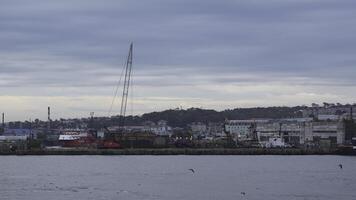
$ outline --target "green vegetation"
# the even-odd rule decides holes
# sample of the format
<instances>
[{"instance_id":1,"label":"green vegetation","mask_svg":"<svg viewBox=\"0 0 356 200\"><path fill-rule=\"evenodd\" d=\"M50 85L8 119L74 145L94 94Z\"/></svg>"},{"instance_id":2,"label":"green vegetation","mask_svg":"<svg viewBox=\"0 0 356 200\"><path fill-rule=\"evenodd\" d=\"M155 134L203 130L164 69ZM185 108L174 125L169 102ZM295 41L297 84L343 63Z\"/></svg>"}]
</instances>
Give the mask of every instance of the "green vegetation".
<instances>
[{"instance_id":1,"label":"green vegetation","mask_svg":"<svg viewBox=\"0 0 356 200\"><path fill-rule=\"evenodd\" d=\"M141 123L145 121L151 121L156 122L160 120L164 120L168 121L168 125L175 127L186 127L186 125L195 122L222 122L226 119L238 119L261 118L271 118L273 119L284 118L301 117L302 115L301 110L306 107L299 106L294 107L268 107L264 108L260 107L254 108L238 108L230 110L219 111L196 108L191 108L186 110L180 109L173 109L167 110L160 112L154 112L145 114L140 117L136 116L135 117L129 116L126 121L129 124L137 124Z\"/></svg>"}]
</instances>

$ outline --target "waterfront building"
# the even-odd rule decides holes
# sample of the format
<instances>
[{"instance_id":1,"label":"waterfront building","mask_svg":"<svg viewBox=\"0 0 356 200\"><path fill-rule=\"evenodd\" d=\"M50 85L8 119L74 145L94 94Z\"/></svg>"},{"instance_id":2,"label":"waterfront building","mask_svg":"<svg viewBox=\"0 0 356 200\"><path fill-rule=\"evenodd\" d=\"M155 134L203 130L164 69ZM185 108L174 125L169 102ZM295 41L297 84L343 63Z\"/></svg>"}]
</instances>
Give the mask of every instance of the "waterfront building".
<instances>
[{"instance_id":1,"label":"waterfront building","mask_svg":"<svg viewBox=\"0 0 356 200\"><path fill-rule=\"evenodd\" d=\"M17 128L5 128L4 133L2 134L6 135L10 135L25 136L29 136L32 132L32 130L31 129Z\"/></svg>"},{"instance_id":2,"label":"waterfront building","mask_svg":"<svg viewBox=\"0 0 356 200\"><path fill-rule=\"evenodd\" d=\"M283 119L271 120L259 122L256 125L256 131L257 137L260 142L265 142L270 140L270 138L280 138L285 142L295 146L297 146L301 144L304 144L304 138L305 140L304 134L305 124L308 123L312 122L313 118L286 118L288 119Z\"/></svg>"},{"instance_id":3,"label":"waterfront building","mask_svg":"<svg viewBox=\"0 0 356 200\"><path fill-rule=\"evenodd\" d=\"M0 142L9 141L7 142L16 141L25 141L29 138L28 137L27 135L1 135L0 138Z\"/></svg>"},{"instance_id":4,"label":"waterfront building","mask_svg":"<svg viewBox=\"0 0 356 200\"><path fill-rule=\"evenodd\" d=\"M169 126L168 125L167 121L163 120L161 120L156 123L158 124L151 124L148 128L149 131L157 135L162 136L170 136L172 133L172 128Z\"/></svg>"},{"instance_id":5,"label":"waterfront building","mask_svg":"<svg viewBox=\"0 0 356 200\"><path fill-rule=\"evenodd\" d=\"M0 152L14 151L19 150L26 150L27 148L27 144L28 136L24 135L6 135L8 136L1 135L0 138Z\"/></svg>"},{"instance_id":6,"label":"waterfront building","mask_svg":"<svg viewBox=\"0 0 356 200\"><path fill-rule=\"evenodd\" d=\"M275 138L280 137L280 123L273 121L264 121L266 122L262 122L256 123L256 132L258 140L258 141L263 142L269 141L270 138Z\"/></svg>"},{"instance_id":7,"label":"waterfront building","mask_svg":"<svg viewBox=\"0 0 356 200\"><path fill-rule=\"evenodd\" d=\"M188 126L191 131L193 134L194 135L206 135L207 133L207 125L205 123L199 122L194 122L188 125Z\"/></svg>"},{"instance_id":8,"label":"waterfront building","mask_svg":"<svg viewBox=\"0 0 356 200\"><path fill-rule=\"evenodd\" d=\"M256 139L257 136L255 135L256 131L256 124L259 123L264 123L269 121L270 120L261 119L258 119L254 120L226 120L224 125L225 131L226 133L230 134L240 141L247 140Z\"/></svg>"},{"instance_id":9,"label":"waterfront building","mask_svg":"<svg viewBox=\"0 0 356 200\"><path fill-rule=\"evenodd\" d=\"M323 121L338 121L344 117L346 115L342 115L328 114L318 114L317 117L318 120Z\"/></svg>"},{"instance_id":10,"label":"waterfront building","mask_svg":"<svg viewBox=\"0 0 356 200\"><path fill-rule=\"evenodd\" d=\"M311 123L309 122L300 122L296 121L294 122L282 122L280 125L281 138L283 139L283 142L296 146L298 146L302 144L304 144L305 136L304 137L305 125L307 123Z\"/></svg>"},{"instance_id":11,"label":"waterfront building","mask_svg":"<svg viewBox=\"0 0 356 200\"><path fill-rule=\"evenodd\" d=\"M282 120L271 120L267 122L262 122L256 123L256 130L258 141L263 142L269 141L271 137L272 138L281 138L285 142L289 144L297 146L307 144L318 144L322 140L328 140L331 145L339 145L344 144L345 140L345 132L344 121L297 121L286 120L280 119Z\"/></svg>"},{"instance_id":12,"label":"waterfront building","mask_svg":"<svg viewBox=\"0 0 356 200\"><path fill-rule=\"evenodd\" d=\"M224 129L224 125L223 123L215 122L217 123L211 122L209 122L207 128L207 134L208 136L219 137L225 136Z\"/></svg>"},{"instance_id":13,"label":"waterfront building","mask_svg":"<svg viewBox=\"0 0 356 200\"><path fill-rule=\"evenodd\" d=\"M3 131L2 135L7 136L25 136L27 138L36 139L38 134L39 130L35 129L25 128L5 128Z\"/></svg>"},{"instance_id":14,"label":"waterfront building","mask_svg":"<svg viewBox=\"0 0 356 200\"><path fill-rule=\"evenodd\" d=\"M305 142L319 143L321 139L322 140L328 140L330 141L331 145L339 145L344 144L345 140L345 129L344 122L342 121L324 121L322 122L315 122L307 123L305 126Z\"/></svg>"},{"instance_id":15,"label":"waterfront building","mask_svg":"<svg viewBox=\"0 0 356 200\"><path fill-rule=\"evenodd\" d=\"M105 137L105 130L103 129L101 129L97 131L96 134L97 138L104 139Z\"/></svg>"}]
</instances>

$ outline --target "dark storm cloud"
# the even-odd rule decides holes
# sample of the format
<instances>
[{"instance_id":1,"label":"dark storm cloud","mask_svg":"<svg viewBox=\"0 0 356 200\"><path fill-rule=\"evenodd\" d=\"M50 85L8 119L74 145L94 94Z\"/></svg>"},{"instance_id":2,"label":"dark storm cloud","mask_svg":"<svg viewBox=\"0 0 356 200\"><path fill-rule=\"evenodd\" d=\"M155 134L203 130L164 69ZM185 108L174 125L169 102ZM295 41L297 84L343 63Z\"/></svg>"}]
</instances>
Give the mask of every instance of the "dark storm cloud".
<instances>
[{"instance_id":1,"label":"dark storm cloud","mask_svg":"<svg viewBox=\"0 0 356 200\"><path fill-rule=\"evenodd\" d=\"M352 74L355 74L356 33L356 2L340 0L273 0L269 1L257 0L234 1L230 0L220 1L207 0L201 1L175 0L131 1L86 1L82 0L66 1L21 1L7 0L0 3L0 76L13 79L7 84L0 82L1 86L35 85L72 86L79 87L97 85L112 85L119 74L130 41L135 41L135 52L134 65L137 75L137 84L157 86L164 82L168 85L198 84L210 81L232 83L249 83L279 80L286 83L290 81L288 77L304 77L305 79L293 79L293 84L328 84L333 81L339 84L356 85ZM181 75L189 78L184 83L179 79ZM238 74L251 74L255 76L242 77ZM238 79L226 76L235 74Z\"/></svg>"}]
</instances>

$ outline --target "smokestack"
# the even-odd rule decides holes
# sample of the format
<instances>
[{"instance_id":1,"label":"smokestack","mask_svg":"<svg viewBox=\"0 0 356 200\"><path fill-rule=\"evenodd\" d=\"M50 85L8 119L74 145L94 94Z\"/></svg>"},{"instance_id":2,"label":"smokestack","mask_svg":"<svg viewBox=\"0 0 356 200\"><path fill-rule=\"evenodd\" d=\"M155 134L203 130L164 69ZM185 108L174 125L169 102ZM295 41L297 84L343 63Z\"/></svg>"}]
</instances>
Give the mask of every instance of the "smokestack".
<instances>
[{"instance_id":1,"label":"smokestack","mask_svg":"<svg viewBox=\"0 0 356 200\"><path fill-rule=\"evenodd\" d=\"M48 121L50 121L50 107L48 107Z\"/></svg>"},{"instance_id":2,"label":"smokestack","mask_svg":"<svg viewBox=\"0 0 356 200\"><path fill-rule=\"evenodd\" d=\"M351 104L350 113L350 117L352 121L353 119L353 106Z\"/></svg>"},{"instance_id":3,"label":"smokestack","mask_svg":"<svg viewBox=\"0 0 356 200\"><path fill-rule=\"evenodd\" d=\"M48 122L47 126L49 127L47 127L49 131L50 128L50 120L51 122L50 115L50 108L48 105Z\"/></svg>"},{"instance_id":4,"label":"smokestack","mask_svg":"<svg viewBox=\"0 0 356 200\"><path fill-rule=\"evenodd\" d=\"M93 128L94 118L93 118L94 116L94 112L90 112L90 116L92 117L90 117L89 128Z\"/></svg>"},{"instance_id":5,"label":"smokestack","mask_svg":"<svg viewBox=\"0 0 356 200\"><path fill-rule=\"evenodd\" d=\"M5 115L6 114L2 113L2 127L4 130L5 126Z\"/></svg>"}]
</instances>

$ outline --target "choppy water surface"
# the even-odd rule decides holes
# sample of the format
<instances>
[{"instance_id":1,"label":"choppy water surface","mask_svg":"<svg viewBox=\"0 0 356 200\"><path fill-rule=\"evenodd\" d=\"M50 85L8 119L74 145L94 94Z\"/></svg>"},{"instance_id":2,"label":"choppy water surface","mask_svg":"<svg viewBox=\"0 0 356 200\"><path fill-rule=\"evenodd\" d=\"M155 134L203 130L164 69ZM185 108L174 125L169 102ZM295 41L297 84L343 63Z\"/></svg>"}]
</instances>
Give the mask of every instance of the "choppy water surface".
<instances>
[{"instance_id":1,"label":"choppy water surface","mask_svg":"<svg viewBox=\"0 0 356 200\"><path fill-rule=\"evenodd\" d=\"M347 200L356 199L356 157L336 156L38 156L2 156L0 160L0 199L36 200L41 199L69 200L78 199L93 199L97 200L104 199L160 199L165 200L192 199L215 199L219 200L226 199L268 199L272 200L285 199L343 199ZM341 162L343 169L338 168ZM195 169L194 173L188 169Z\"/></svg>"}]
</instances>

